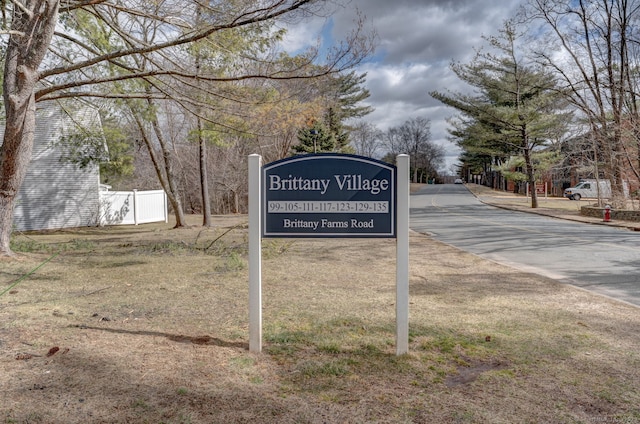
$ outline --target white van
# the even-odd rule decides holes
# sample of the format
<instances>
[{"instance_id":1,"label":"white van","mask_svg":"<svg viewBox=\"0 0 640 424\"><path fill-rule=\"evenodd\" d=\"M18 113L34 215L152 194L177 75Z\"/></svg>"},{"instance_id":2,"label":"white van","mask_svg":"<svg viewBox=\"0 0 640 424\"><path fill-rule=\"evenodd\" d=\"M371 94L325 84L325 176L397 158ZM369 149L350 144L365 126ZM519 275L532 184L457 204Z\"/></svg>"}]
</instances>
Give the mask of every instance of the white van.
<instances>
[{"instance_id":1,"label":"white van","mask_svg":"<svg viewBox=\"0 0 640 424\"><path fill-rule=\"evenodd\" d=\"M609 180L601 180L597 181L594 179L586 179L581 181L575 187L571 187L564 190L564 196L572 200L579 200L582 198L598 198L599 195L602 198L611 198L611 185ZM598 183L600 188L599 193L598 192Z\"/></svg>"}]
</instances>

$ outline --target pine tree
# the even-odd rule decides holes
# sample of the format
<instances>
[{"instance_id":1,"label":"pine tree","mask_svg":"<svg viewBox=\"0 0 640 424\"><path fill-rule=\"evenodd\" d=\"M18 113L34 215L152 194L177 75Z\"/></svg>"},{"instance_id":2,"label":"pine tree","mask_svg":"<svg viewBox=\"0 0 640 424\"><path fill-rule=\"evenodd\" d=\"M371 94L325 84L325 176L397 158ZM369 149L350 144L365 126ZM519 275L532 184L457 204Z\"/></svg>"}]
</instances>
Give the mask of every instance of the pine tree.
<instances>
[{"instance_id":1,"label":"pine tree","mask_svg":"<svg viewBox=\"0 0 640 424\"><path fill-rule=\"evenodd\" d=\"M334 98L330 101L330 105L327 109L324 119L326 127L335 140L335 151L343 153L353 153L354 149L349 143L350 128L345 124L348 120L365 116L373 111L373 107L361 105L361 102L367 99L370 95L369 91L363 87L366 77L366 73L358 75L354 72L350 72L333 79L333 86Z\"/></svg>"},{"instance_id":2,"label":"pine tree","mask_svg":"<svg viewBox=\"0 0 640 424\"><path fill-rule=\"evenodd\" d=\"M336 139L321 123L317 122L310 128L303 128L298 131L298 137L300 143L292 147L293 151L298 154L336 152Z\"/></svg>"},{"instance_id":3,"label":"pine tree","mask_svg":"<svg viewBox=\"0 0 640 424\"><path fill-rule=\"evenodd\" d=\"M516 41L518 37L512 25L507 23L501 32L501 36L489 38L489 42L497 53L479 53L470 64L452 66L453 70L460 79L477 88L477 95L465 95L458 92L451 95L434 92L430 94L445 104L459 110L465 118L463 127L456 130L461 134L465 134L464 126L473 137L465 137L467 143L472 142L477 149L493 152L498 156L509 156L516 151L524 159L526 179L531 187L535 187L535 168L531 153L548 144L550 134L556 133L565 121L565 114L557 112L561 105L554 79L548 74L530 65L517 55ZM538 205L535 190L532 190L531 207L535 209Z\"/></svg>"}]
</instances>

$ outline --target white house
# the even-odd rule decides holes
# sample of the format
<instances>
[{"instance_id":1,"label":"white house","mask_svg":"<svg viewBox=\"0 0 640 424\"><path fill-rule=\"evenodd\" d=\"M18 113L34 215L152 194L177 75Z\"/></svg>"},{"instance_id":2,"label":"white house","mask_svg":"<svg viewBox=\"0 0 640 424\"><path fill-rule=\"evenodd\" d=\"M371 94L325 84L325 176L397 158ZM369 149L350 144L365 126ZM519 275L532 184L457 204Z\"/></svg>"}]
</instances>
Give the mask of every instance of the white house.
<instances>
[{"instance_id":1,"label":"white house","mask_svg":"<svg viewBox=\"0 0 640 424\"><path fill-rule=\"evenodd\" d=\"M63 104L56 102L38 103L34 144L32 156L25 178L18 195L14 212L14 228L19 231L68 228L73 227L94 226L98 224L100 174L98 164L92 161L82 168L67 159L72 150L65 141L65 137L81 136L102 127L97 110L84 102L72 102ZM4 124L0 124L0 136L4 135Z\"/></svg>"}]
</instances>

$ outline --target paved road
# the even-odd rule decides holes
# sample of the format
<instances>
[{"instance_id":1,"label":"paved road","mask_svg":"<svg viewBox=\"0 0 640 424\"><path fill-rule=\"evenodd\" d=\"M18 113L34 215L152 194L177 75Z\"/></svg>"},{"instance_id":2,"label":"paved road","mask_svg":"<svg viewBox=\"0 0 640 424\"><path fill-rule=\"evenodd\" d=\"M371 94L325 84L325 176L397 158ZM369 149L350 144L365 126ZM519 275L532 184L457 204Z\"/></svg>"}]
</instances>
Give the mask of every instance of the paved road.
<instances>
[{"instance_id":1,"label":"paved road","mask_svg":"<svg viewBox=\"0 0 640 424\"><path fill-rule=\"evenodd\" d=\"M563 220L526 213L506 210L483 204L478 200L462 185L445 184L441 185L428 185L411 196L410 228L430 235L436 239L459 248L516 268L546 276L640 306L640 233L622 229Z\"/></svg>"}]
</instances>

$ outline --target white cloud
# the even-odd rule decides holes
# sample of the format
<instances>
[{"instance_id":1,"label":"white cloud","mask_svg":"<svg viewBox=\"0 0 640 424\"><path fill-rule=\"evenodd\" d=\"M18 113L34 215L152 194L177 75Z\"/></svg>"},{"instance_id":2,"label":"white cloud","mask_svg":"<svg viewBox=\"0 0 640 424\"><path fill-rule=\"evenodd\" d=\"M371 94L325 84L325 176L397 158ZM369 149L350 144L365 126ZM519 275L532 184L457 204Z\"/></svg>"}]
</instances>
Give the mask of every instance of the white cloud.
<instances>
[{"instance_id":1,"label":"white cloud","mask_svg":"<svg viewBox=\"0 0 640 424\"><path fill-rule=\"evenodd\" d=\"M285 51L292 52L297 52L317 44L324 25L324 21L319 19L312 20L292 26L287 27L287 32L281 44L281 48Z\"/></svg>"},{"instance_id":2,"label":"white cloud","mask_svg":"<svg viewBox=\"0 0 640 424\"><path fill-rule=\"evenodd\" d=\"M367 74L366 86L371 95L367 102L376 109L373 113L364 118L382 130L397 126L414 117L423 117L431 120L433 141L446 147L448 169L456 160L460 150L447 140L447 118L456 114L455 110L445 107L428 94L432 91L464 91L468 89L450 70L449 66L452 61L466 63L472 59L476 49L484 45L483 36L495 35L506 19L512 16L521 1L513 0L351 0L334 14L331 21L331 28L334 39L341 40L352 30L358 9L367 19L367 24L377 32L380 44L374 61L366 62L356 71ZM322 31L326 19L318 19L295 27L288 38L290 46L314 45Z\"/></svg>"}]
</instances>

